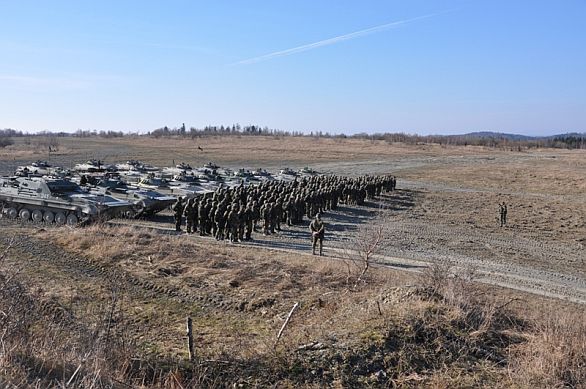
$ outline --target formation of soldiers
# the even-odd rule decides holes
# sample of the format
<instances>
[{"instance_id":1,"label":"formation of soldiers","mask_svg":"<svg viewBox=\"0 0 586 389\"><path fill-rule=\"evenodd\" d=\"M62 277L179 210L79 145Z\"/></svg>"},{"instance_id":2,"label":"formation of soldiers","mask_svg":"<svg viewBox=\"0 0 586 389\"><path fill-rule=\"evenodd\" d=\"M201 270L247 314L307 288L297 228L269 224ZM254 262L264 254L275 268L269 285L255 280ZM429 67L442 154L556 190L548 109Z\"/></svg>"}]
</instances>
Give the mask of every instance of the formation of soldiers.
<instances>
[{"instance_id":1,"label":"formation of soldiers","mask_svg":"<svg viewBox=\"0 0 586 389\"><path fill-rule=\"evenodd\" d=\"M354 178L335 176L325 176L305 177L288 182L280 181L270 181L254 186L241 185L233 188L224 187L202 196L185 199L180 197L173 207L177 231L181 231L182 222L184 217L187 233L198 233L202 236L212 236L219 240L229 239L234 242L251 240L253 232L261 231L265 235L275 234L285 225L289 226L303 223L304 216L312 220L316 214L337 209L339 203L361 205L368 199L373 199L385 192L393 191L396 187L396 178L390 175L380 176L368 176Z\"/></svg>"}]
</instances>

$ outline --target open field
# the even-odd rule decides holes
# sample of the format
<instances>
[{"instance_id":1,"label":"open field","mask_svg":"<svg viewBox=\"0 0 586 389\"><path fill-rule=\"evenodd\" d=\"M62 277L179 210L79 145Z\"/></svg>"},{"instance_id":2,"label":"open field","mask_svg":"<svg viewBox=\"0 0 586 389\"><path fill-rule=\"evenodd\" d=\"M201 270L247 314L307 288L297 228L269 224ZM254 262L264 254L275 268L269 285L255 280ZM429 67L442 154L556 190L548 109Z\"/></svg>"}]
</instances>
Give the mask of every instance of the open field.
<instances>
[{"instance_id":1,"label":"open field","mask_svg":"<svg viewBox=\"0 0 586 389\"><path fill-rule=\"evenodd\" d=\"M99 381L114 378L138 386L131 376L164 387L197 380L203 386L228 386L234 383L246 386L338 386L467 387L471 386L548 387L559 385L584 387L586 355L585 303L586 296L586 152L558 150L511 151L470 147L410 146L358 140L258 137L237 136L184 140L133 138L112 140L63 138L58 153L51 153L49 161L67 167L92 157L111 162L135 159L161 166L183 161L196 166L211 161L230 167L270 168L309 166L319 171L344 175L395 173L399 190L363 207L346 206L324 216L329 227L324 258L311 257L306 227L292 227L273 237L256 236L254 243L233 245L211 239L174 234L168 213L151 220L123 221L74 230L0 221L2 248L13 244L1 267L33 297L31 335L48 321L59 324L52 341L69 330L74 349L54 347L51 353L37 341L40 362L59 359L66 365L51 367L61 375L71 377L85 351L97 361L83 378ZM385 221L389 244L374 260L380 265L369 270L366 282L354 289L356 242L366 226ZM48 158L24 144L0 150L0 173L8 174L20 163ZM193 317L199 371L181 364L185 359L185 317ZM106 346L116 345L118 361L141 360L140 367L131 363L118 369L108 364L109 358L84 341L92 332ZM31 361L15 363L13 358L0 364L4 372L29 383ZM301 305L277 347L275 337L295 301ZM498 203L504 201L509 205L509 224L503 228L497 225ZM114 371L103 378L97 371Z\"/></svg>"}]
</instances>

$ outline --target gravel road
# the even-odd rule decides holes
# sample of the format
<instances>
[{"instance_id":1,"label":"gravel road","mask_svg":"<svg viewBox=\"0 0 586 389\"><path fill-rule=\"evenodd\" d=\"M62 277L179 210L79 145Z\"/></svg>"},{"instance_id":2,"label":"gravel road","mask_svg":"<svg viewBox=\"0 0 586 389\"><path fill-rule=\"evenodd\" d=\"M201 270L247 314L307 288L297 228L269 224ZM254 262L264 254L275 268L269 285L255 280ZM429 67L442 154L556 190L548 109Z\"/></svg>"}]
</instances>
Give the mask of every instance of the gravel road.
<instances>
[{"instance_id":1,"label":"gravel road","mask_svg":"<svg viewBox=\"0 0 586 389\"><path fill-rule=\"evenodd\" d=\"M530 239L517 235L514 230L500 230L495 234L466 225L434 225L424 218L417 217L416 200L410 201L415 192L403 190L385 198L382 202L371 203L369 207L340 207L338 211L325 213L324 218L328 224L324 255L330 259L346 260L359 254L348 247L356 247L356 239L362 235L361 226L375 223L379 213L378 205L384 204L390 214L384 217L389 244L385 246L385 251L375 256L375 260L379 265L418 273L436 262L449 263L462 270L473 268L479 276L478 281L550 297L586 304L586 278L579 274L547 267L548 263L576 264L583 267L586 256L584 249L577 246L571 247L561 242L547 242L538 238ZM291 226L274 235L265 236L256 233L254 241L240 244L289 252L311 253L309 232L305 226ZM160 215L157 221L118 220L114 223L154 229L162 233L174 234L170 216ZM186 235L186 239L201 239L216 243L212 238ZM522 256L522 261L516 260Z\"/></svg>"}]
</instances>

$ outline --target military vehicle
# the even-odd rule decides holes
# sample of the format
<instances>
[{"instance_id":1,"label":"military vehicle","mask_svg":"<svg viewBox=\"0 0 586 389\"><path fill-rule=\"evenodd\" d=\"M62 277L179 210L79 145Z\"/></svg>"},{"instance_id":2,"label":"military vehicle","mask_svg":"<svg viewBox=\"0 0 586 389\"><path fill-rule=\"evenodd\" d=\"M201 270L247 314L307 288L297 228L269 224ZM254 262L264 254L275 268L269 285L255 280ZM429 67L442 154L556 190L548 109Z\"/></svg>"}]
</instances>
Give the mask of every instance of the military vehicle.
<instances>
[{"instance_id":1,"label":"military vehicle","mask_svg":"<svg viewBox=\"0 0 586 389\"><path fill-rule=\"evenodd\" d=\"M133 214L132 203L115 199L109 196L89 193L70 181L61 178L45 177L9 177L0 179L0 215L13 219L31 220L38 222L75 225L92 221L100 218L109 218L122 215Z\"/></svg>"},{"instance_id":2,"label":"military vehicle","mask_svg":"<svg viewBox=\"0 0 586 389\"><path fill-rule=\"evenodd\" d=\"M177 199L172 196L163 194L154 190L151 190L129 185L118 177L103 177L96 183L94 187L90 189L91 193L106 195L112 196L117 199L129 202L133 204L134 215L129 216L139 217L144 216L153 215L163 210L173 204Z\"/></svg>"},{"instance_id":3,"label":"military vehicle","mask_svg":"<svg viewBox=\"0 0 586 389\"><path fill-rule=\"evenodd\" d=\"M162 177L167 178L171 178L176 175L183 174L189 174L194 169L188 164L183 162L178 164L174 167L164 167L161 171L160 173Z\"/></svg>"},{"instance_id":4,"label":"military vehicle","mask_svg":"<svg viewBox=\"0 0 586 389\"><path fill-rule=\"evenodd\" d=\"M20 176L35 175L43 175L50 174L52 170L52 166L46 161L38 160L33 162L29 165L16 167L16 174Z\"/></svg>"},{"instance_id":5,"label":"military vehicle","mask_svg":"<svg viewBox=\"0 0 586 389\"><path fill-rule=\"evenodd\" d=\"M291 181L295 180L298 174L293 170L289 168L284 168L279 171L279 172L276 177L276 179L283 181Z\"/></svg>"},{"instance_id":6,"label":"military vehicle","mask_svg":"<svg viewBox=\"0 0 586 389\"><path fill-rule=\"evenodd\" d=\"M28 165L22 166L18 166L15 172L15 176L25 177L34 175L39 176L48 175L65 177L71 175L70 171L61 167L54 167L46 161L38 160Z\"/></svg>"},{"instance_id":7,"label":"military vehicle","mask_svg":"<svg viewBox=\"0 0 586 389\"><path fill-rule=\"evenodd\" d=\"M143 163L137 160L129 160L124 163L116 164L115 166L118 171L135 171L143 173L158 171L159 169L148 164Z\"/></svg>"},{"instance_id":8,"label":"military vehicle","mask_svg":"<svg viewBox=\"0 0 586 389\"><path fill-rule=\"evenodd\" d=\"M104 164L102 160L88 160L87 162L74 165L74 169L79 172L98 173L108 171L112 172L117 170L114 165L108 165Z\"/></svg>"},{"instance_id":9,"label":"military vehicle","mask_svg":"<svg viewBox=\"0 0 586 389\"><path fill-rule=\"evenodd\" d=\"M161 178L152 176L141 178L136 185L137 186L142 188L151 189L168 189L169 187L169 183L165 178Z\"/></svg>"},{"instance_id":10,"label":"military vehicle","mask_svg":"<svg viewBox=\"0 0 586 389\"><path fill-rule=\"evenodd\" d=\"M105 192L115 198L133 203L134 217L137 217L153 215L169 207L176 202L176 198L174 196L166 195L153 190L141 189L134 189L130 188L126 189L120 188L113 188Z\"/></svg>"},{"instance_id":11,"label":"military vehicle","mask_svg":"<svg viewBox=\"0 0 586 389\"><path fill-rule=\"evenodd\" d=\"M312 176L316 176L320 174L315 170L306 166L298 171L298 174L302 176L307 176L311 177Z\"/></svg>"},{"instance_id":12,"label":"military vehicle","mask_svg":"<svg viewBox=\"0 0 586 389\"><path fill-rule=\"evenodd\" d=\"M254 176L255 177L260 181L262 182L267 181L271 181L275 180L275 179L272 174L267 171L266 169L258 168L252 172Z\"/></svg>"}]
</instances>

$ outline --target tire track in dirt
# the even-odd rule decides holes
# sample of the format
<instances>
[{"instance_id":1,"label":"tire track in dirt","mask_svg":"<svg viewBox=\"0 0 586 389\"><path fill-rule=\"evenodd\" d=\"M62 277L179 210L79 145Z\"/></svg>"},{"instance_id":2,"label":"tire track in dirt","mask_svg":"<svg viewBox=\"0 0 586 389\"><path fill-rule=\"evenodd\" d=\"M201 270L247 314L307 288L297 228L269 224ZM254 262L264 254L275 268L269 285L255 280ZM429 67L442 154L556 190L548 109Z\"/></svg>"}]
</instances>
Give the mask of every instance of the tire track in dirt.
<instances>
[{"instance_id":1,"label":"tire track in dirt","mask_svg":"<svg viewBox=\"0 0 586 389\"><path fill-rule=\"evenodd\" d=\"M376 255L374 261L377 265L405 271L420 272L438 262L450 262L457 268L461 270L472 267L476 270L479 275L478 282L509 288L544 296L562 299L586 305L586 279L581 277L557 272L537 269L504 261L500 262L488 259L480 259L461 254L433 252L419 248L411 250L402 250L392 246L385 255ZM282 234L276 236L260 237L250 242L233 244L224 242L218 242L209 237L191 236L186 236L186 239L196 239L209 242L211 244L228 245L259 248L297 254L309 255L311 251L311 246L309 242L309 234L300 227L293 227L293 231L286 231ZM336 239L327 241L324 250L325 257L329 259L343 261L359 255L357 251L344 248L348 240L337 236ZM149 228L160 233L174 234L173 228L166 228L146 223L134 223L130 221L117 221L116 224L130 225L140 228ZM419 230L423 238L431 239L432 236L444 236L444 232L429 226L419 226ZM516 243L503 238L484 237L485 241L495 243L499 242L514 247ZM548 246L539 243L528 241L528 246L537 249ZM406 224L402 228L412 234L414 233Z\"/></svg>"},{"instance_id":2,"label":"tire track in dirt","mask_svg":"<svg viewBox=\"0 0 586 389\"><path fill-rule=\"evenodd\" d=\"M107 285L113 283L122 288L128 293L136 298L148 300L154 298L170 298L181 303L196 304L201 307L213 307L221 309L231 309L236 310L240 309L241 302L230 299L220 293L196 294L167 285L163 286L152 281L137 277L125 271L114 266L106 266L83 256L71 254L59 246L48 241L22 234L14 239L13 251L23 253L29 262L30 267L35 264L49 261L61 271L74 277L80 277L97 280ZM2 238L1 242L6 245L10 239Z\"/></svg>"}]
</instances>

